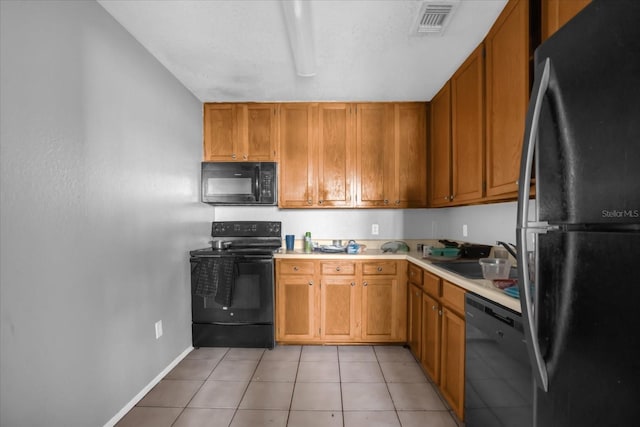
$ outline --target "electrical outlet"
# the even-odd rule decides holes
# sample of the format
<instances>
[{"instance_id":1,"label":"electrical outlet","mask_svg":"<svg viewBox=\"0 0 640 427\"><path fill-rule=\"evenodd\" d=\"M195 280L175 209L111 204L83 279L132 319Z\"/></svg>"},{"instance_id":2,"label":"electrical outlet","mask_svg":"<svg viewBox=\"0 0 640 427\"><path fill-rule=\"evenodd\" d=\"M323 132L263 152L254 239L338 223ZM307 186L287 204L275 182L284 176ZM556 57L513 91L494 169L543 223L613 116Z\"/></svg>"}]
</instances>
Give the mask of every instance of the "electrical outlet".
<instances>
[{"instance_id":1,"label":"electrical outlet","mask_svg":"<svg viewBox=\"0 0 640 427\"><path fill-rule=\"evenodd\" d=\"M378 235L379 233L379 224L372 224L371 229L371 234L374 235Z\"/></svg>"},{"instance_id":2,"label":"electrical outlet","mask_svg":"<svg viewBox=\"0 0 640 427\"><path fill-rule=\"evenodd\" d=\"M156 339L158 339L163 335L162 320L160 320L155 323L155 333Z\"/></svg>"},{"instance_id":3,"label":"electrical outlet","mask_svg":"<svg viewBox=\"0 0 640 427\"><path fill-rule=\"evenodd\" d=\"M462 231L463 237L467 237L468 235L468 228L467 224L463 224Z\"/></svg>"}]
</instances>

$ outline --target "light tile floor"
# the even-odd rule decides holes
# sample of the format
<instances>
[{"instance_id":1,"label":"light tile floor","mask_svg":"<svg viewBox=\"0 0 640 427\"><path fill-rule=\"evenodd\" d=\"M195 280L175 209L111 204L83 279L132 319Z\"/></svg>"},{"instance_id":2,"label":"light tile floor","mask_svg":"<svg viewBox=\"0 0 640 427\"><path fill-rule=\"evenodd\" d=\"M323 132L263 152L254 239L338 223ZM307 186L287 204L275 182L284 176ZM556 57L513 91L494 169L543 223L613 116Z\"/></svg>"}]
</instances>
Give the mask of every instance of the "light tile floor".
<instances>
[{"instance_id":1,"label":"light tile floor","mask_svg":"<svg viewBox=\"0 0 640 427\"><path fill-rule=\"evenodd\" d=\"M457 421L408 350L400 346L277 346L274 350L231 348L196 348L168 374L118 423L116 427L230 427L258 427L263 426L288 427L457 427Z\"/></svg>"}]
</instances>

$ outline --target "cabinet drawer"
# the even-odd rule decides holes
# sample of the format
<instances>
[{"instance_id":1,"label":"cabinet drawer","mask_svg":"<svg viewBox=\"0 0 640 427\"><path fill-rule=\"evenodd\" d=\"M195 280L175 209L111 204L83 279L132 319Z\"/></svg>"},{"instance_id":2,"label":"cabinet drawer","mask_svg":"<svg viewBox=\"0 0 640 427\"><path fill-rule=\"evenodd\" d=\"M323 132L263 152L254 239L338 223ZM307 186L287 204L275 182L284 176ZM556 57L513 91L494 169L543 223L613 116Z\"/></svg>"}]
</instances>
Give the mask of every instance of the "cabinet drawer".
<instances>
[{"instance_id":1,"label":"cabinet drawer","mask_svg":"<svg viewBox=\"0 0 640 427\"><path fill-rule=\"evenodd\" d=\"M363 264L363 275L397 275L397 263L394 261L382 261L380 262L367 262Z\"/></svg>"},{"instance_id":2,"label":"cabinet drawer","mask_svg":"<svg viewBox=\"0 0 640 427\"><path fill-rule=\"evenodd\" d=\"M426 271L424 273L423 289L434 298L440 298L441 294L441 279L437 276Z\"/></svg>"},{"instance_id":3,"label":"cabinet drawer","mask_svg":"<svg viewBox=\"0 0 640 427\"><path fill-rule=\"evenodd\" d=\"M355 275L355 263L351 262L331 261L320 261L320 270L322 275Z\"/></svg>"},{"instance_id":4,"label":"cabinet drawer","mask_svg":"<svg viewBox=\"0 0 640 427\"><path fill-rule=\"evenodd\" d=\"M423 269L413 264L409 263L408 266L408 278L409 282L416 285L420 287L422 287L423 283Z\"/></svg>"},{"instance_id":5,"label":"cabinet drawer","mask_svg":"<svg viewBox=\"0 0 640 427\"><path fill-rule=\"evenodd\" d=\"M314 262L311 260L282 260L279 264L280 268L278 274L314 274L315 270Z\"/></svg>"},{"instance_id":6,"label":"cabinet drawer","mask_svg":"<svg viewBox=\"0 0 640 427\"><path fill-rule=\"evenodd\" d=\"M464 299L465 291L461 288L446 281L443 281L441 303L464 317L464 306L465 304Z\"/></svg>"}]
</instances>

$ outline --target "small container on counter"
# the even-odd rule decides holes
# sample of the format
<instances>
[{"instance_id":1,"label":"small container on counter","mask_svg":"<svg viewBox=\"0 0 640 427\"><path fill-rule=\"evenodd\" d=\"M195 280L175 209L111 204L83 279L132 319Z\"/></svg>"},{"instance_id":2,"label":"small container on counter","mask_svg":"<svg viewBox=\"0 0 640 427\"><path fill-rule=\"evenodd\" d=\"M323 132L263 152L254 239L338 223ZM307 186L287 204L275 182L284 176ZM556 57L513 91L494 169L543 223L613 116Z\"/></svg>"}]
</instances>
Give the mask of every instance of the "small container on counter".
<instances>
[{"instance_id":1,"label":"small container on counter","mask_svg":"<svg viewBox=\"0 0 640 427\"><path fill-rule=\"evenodd\" d=\"M313 252L313 247L311 239L311 234L310 232L306 232L304 238L304 251L305 253L309 253Z\"/></svg>"}]
</instances>

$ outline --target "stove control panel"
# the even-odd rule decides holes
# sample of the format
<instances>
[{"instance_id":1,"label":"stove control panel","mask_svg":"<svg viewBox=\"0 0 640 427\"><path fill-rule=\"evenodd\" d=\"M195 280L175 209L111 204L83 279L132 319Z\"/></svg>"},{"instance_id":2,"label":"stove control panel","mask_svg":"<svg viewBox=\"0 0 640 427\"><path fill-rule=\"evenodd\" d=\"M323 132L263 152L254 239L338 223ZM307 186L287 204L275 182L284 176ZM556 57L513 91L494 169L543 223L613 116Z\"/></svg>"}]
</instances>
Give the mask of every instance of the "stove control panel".
<instances>
[{"instance_id":1,"label":"stove control panel","mask_svg":"<svg viewBox=\"0 0 640 427\"><path fill-rule=\"evenodd\" d=\"M281 237L281 222L267 221L222 221L218 222L212 222L212 226L211 237Z\"/></svg>"}]
</instances>

